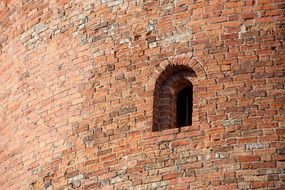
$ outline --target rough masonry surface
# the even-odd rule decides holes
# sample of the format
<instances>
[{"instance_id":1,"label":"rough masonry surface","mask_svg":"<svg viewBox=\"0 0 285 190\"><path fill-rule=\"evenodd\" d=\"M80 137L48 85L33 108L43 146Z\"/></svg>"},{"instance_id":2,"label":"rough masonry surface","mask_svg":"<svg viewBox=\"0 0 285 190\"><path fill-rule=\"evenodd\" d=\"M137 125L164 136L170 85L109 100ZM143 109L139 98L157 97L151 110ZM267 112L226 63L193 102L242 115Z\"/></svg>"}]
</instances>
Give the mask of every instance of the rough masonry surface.
<instances>
[{"instance_id":1,"label":"rough masonry surface","mask_svg":"<svg viewBox=\"0 0 285 190\"><path fill-rule=\"evenodd\" d=\"M285 33L284 0L0 0L0 186L0 190L59 190L80 189L84 190L99 189L107 190L116 189L176 189L285 189L285 97L284 88L285 82L284 39ZM197 76L196 87L193 92L196 104L193 114L193 126L157 131L153 131L153 113L155 82L168 65L185 65L194 70Z\"/></svg>"}]
</instances>

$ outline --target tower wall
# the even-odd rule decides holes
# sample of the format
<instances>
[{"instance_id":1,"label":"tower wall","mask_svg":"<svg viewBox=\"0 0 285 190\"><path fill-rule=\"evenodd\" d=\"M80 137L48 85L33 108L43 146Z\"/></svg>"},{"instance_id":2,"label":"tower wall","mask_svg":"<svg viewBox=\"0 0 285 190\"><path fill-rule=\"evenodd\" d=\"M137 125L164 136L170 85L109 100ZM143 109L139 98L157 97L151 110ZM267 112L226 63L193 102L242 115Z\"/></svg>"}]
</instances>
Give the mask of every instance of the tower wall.
<instances>
[{"instance_id":1,"label":"tower wall","mask_svg":"<svg viewBox=\"0 0 285 190\"><path fill-rule=\"evenodd\" d=\"M268 0L210 0L73 0L69 1L65 0L5 0L0 3L0 189L7 190L32 189L50 190L69 189L256 189L285 189L284 169L285 165L284 90L285 74L284 55L284 2ZM194 96L193 126L157 131L153 131L154 98L155 84L160 75L168 65L184 65L192 69L197 76Z\"/></svg>"}]
</instances>

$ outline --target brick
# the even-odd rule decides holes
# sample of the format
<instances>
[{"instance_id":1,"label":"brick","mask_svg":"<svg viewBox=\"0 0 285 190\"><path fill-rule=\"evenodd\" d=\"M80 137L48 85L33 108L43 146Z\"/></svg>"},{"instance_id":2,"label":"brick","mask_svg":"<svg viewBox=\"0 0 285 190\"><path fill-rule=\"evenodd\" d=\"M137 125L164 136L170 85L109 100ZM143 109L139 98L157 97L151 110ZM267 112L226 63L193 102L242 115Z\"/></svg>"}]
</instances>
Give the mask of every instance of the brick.
<instances>
[{"instance_id":1,"label":"brick","mask_svg":"<svg viewBox=\"0 0 285 190\"><path fill-rule=\"evenodd\" d=\"M93 189L100 188L101 184L98 182L96 183L94 183L86 186L85 185L83 189L85 190L89 190Z\"/></svg>"},{"instance_id":2,"label":"brick","mask_svg":"<svg viewBox=\"0 0 285 190\"><path fill-rule=\"evenodd\" d=\"M259 156L255 155L246 155L244 156L238 156L237 160L240 162L252 162L259 161L260 160Z\"/></svg>"},{"instance_id":3,"label":"brick","mask_svg":"<svg viewBox=\"0 0 285 190\"><path fill-rule=\"evenodd\" d=\"M179 177L181 175L178 173L168 173L170 174L163 175L163 180L167 180Z\"/></svg>"},{"instance_id":4,"label":"brick","mask_svg":"<svg viewBox=\"0 0 285 190\"><path fill-rule=\"evenodd\" d=\"M271 182L253 182L251 186L253 188L263 188L270 187L274 187L274 182L270 181Z\"/></svg>"}]
</instances>

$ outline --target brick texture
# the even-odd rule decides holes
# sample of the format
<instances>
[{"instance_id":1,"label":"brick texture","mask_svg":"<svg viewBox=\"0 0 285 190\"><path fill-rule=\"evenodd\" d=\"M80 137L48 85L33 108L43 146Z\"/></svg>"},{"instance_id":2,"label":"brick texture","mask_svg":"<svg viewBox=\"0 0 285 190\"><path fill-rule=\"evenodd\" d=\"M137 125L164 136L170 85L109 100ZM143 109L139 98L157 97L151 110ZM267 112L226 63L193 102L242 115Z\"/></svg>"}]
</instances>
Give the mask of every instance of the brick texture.
<instances>
[{"instance_id":1,"label":"brick texture","mask_svg":"<svg viewBox=\"0 0 285 190\"><path fill-rule=\"evenodd\" d=\"M106 190L119 189L177 189L285 189L285 64L284 39L285 33L284 0L98 0L0 0L0 186L0 190L67 190L71 189L86 190L102 189ZM160 131L153 131L155 84L168 65L181 65L195 71L193 126L180 128L170 128Z\"/></svg>"}]
</instances>

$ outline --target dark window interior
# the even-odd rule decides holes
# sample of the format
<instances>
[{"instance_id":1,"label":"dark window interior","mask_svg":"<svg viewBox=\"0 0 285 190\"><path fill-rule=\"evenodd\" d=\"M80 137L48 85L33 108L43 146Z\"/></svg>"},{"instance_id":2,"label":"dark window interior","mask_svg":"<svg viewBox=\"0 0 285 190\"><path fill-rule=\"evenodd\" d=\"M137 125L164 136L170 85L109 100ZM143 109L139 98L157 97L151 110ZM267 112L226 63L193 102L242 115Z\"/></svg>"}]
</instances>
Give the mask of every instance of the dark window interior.
<instances>
[{"instance_id":1,"label":"dark window interior","mask_svg":"<svg viewBox=\"0 0 285 190\"><path fill-rule=\"evenodd\" d=\"M193 102L193 87L191 86L187 86L180 91L177 96L177 118L177 127L189 126L192 124L192 120Z\"/></svg>"}]
</instances>

